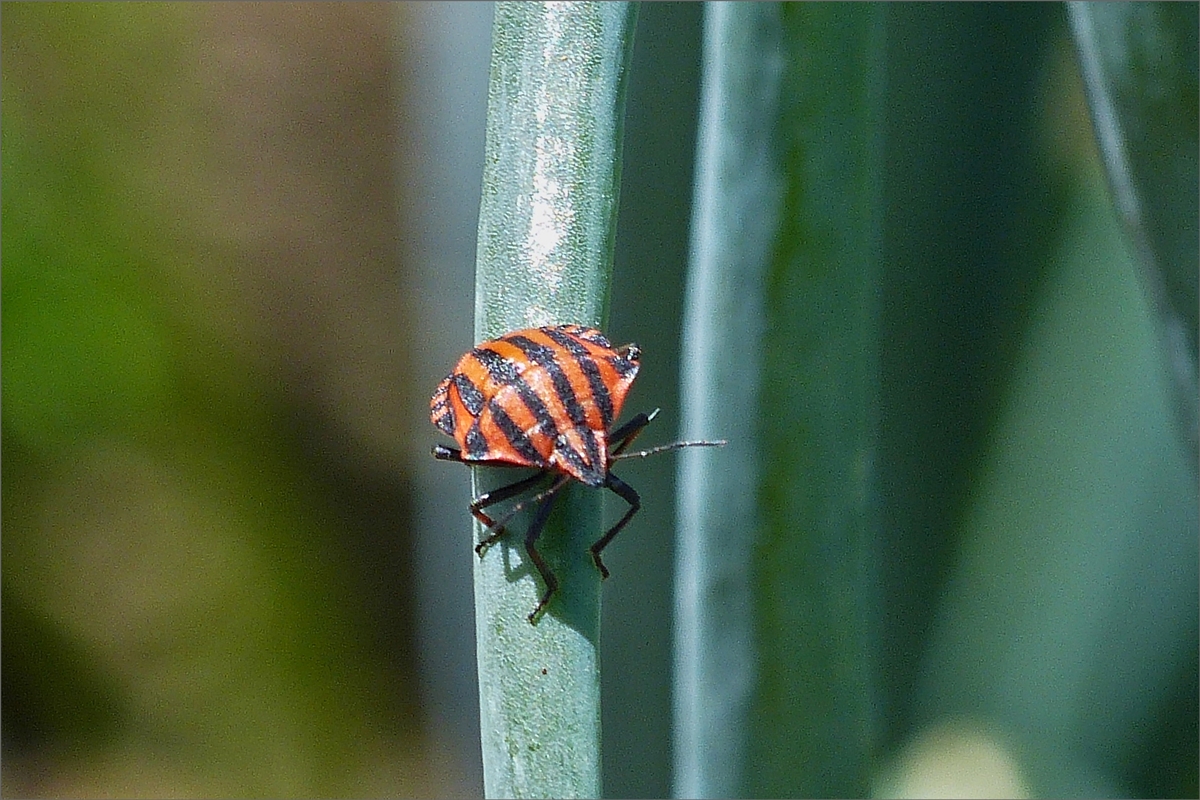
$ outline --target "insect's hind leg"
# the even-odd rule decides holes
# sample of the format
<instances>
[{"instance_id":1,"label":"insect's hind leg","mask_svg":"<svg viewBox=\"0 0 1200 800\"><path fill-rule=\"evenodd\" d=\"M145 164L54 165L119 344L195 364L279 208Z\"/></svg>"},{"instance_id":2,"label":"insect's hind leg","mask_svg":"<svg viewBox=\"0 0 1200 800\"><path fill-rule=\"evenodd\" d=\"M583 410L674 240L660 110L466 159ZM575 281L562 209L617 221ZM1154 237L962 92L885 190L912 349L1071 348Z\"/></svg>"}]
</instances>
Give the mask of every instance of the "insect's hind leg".
<instances>
[{"instance_id":1,"label":"insect's hind leg","mask_svg":"<svg viewBox=\"0 0 1200 800\"><path fill-rule=\"evenodd\" d=\"M602 577L606 579L610 574L601 559L601 552L623 528L640 509L640 497L634 489L619 478L609 473L606 479L604 486L614 492L628 503L630 507L622 518L595 543L591 546L590 550L594 563L601 573Z\"/></svg>"},{"instance_id":2,"label":"insect's hind leg","mask_svg":"<svg viewBox=\"0 0 1200 800\"><path fill-rule=\"evenodd\" d=\"M559 491L567 481L567 477L558 479L545 493L545 497L540 502L536 516L531 522L525 537L525 549L530 559L534 564L546 586L537 606L527 617L530 623L536 625L537 621L544 612L552 596L558 587L558 581L547 565L536 547L536 543L547 521L555 499Z\"/></svg>"}]
</instances>

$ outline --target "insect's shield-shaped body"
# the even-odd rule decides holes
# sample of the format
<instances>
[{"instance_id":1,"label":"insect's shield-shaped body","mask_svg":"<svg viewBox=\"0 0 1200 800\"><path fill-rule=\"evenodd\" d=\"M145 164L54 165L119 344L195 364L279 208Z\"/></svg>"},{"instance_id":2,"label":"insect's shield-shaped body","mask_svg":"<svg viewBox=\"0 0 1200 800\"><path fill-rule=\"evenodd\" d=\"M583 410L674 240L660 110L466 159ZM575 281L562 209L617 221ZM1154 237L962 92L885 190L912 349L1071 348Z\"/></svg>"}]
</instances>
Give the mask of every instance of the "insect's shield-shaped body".
<instances>
[{"instance_id":1,"label":"insect's shield-shaped body","mask_svg":"<svg viewBox=\"0 0 1200 800\"><path fill-rule=\"evenodd\" d=\"M637 373L640 350L633 344L615 350L599 331L574 324L516 331L478 345L462 357L431 399L431 420L443 431L455 438L462 448L463 461L534 467L560 472L594 488L603 484L609 465L608 432L620 412Z\"/></svg>"},{"instance_id":2,"label":"insect's shield-shaped body","mask_svg":"<svg viewBox=\"0 0 1200 800\"><path fill-rule=\"evenodd\" d=\"M624 452L657 413L641 414L614 429L639 368L640 350L634 343L615 349L599 330L570 324L518 330L480 344L465 354L436 389L430 401L430 419L439 430L454 438L461 449L434 446L434 457L463 463L536 468L540 472L474 498L469 510L486 530L475 551L482 556L488 546L506 534L504 524L524 503L519 503L497 521L484 510L544 486L531 500L539 509L525 536L525 550L547 586L529 619L532 624L544 610L559 584L535 546L553 501L565 484L574 479L590 487L610 489L630 505L624 515L589 549L602 578L608 575L600 553L641 507L637 491L609 471L615 460L692 446L714 446L724 442L678 442L638 453Z\"/></svg>"}]
</instances>

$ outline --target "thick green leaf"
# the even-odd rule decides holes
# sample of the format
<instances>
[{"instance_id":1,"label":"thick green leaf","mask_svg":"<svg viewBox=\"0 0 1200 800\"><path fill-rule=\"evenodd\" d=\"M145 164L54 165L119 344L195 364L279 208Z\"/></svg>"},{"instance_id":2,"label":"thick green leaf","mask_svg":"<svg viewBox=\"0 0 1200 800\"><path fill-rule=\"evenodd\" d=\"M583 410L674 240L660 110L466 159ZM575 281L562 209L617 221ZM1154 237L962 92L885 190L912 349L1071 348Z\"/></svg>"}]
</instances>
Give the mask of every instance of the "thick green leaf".
<instances>
[{"instance_id":1,"label":"thick green leaf","mask_svg":"<svg viewBox=\"0 0 1200 800\"><path fill-rule=\"evenodd\" d=\"M765 470L759 496L764 515L763 534L755 549L755 607L759 673L750 743L748 791L755 795L861 796L867 791L872 754L874 573L874 482L875 418L878 402L878 265L884 38L884 8L878 5L784 4L783 13L785 55L779 129L782 166L788 183L768 281L760 426Z\"/></svg>"},{"instance_id":2,"label":"thick green leaf","mask_svg":"<svg viewBox=\"0 0 1200 800\"><path fill-rule=\"evenodd\" d=\"M870 629L873 593L872 459L878 384L876 304L883 35L882 8L871 5L732 5L710 8L694 246L696 261L686 338L685 433L720 435L733 441L723 452L686 454L682 469L681 517L692 530L681 537L677 792L685 795L862 796L869 786L873 676Z\"/></svg>"}]
</instances>

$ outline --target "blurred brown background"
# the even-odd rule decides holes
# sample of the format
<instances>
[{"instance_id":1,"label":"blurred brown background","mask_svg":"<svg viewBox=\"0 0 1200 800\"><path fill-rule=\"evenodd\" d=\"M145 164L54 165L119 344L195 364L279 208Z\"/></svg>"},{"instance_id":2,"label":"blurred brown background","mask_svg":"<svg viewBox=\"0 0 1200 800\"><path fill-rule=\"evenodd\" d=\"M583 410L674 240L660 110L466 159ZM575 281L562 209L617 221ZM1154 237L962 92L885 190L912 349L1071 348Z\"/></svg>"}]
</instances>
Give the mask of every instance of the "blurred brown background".
<instances>
[{"instance_id":1,"label":"blurred brown background","mask_svg":"<svg viewBox=\"0 0 1200 800\"><path fill-rule=\"evenodd\" d=\"M418 358L450 358L421 350L433 332L417 328L406 238L419 224L410 215L420 157L412 72L426 8L384 4L264 4L8 5L3 9L4 259L4 793L9 796L463 795L475 793L475 769L459 746L440 741L418 700L412 454L427 450L432 435L410 442L433 382L413 379ZM480 100L485 86L490 6L461 12ZM463 134L478 136L462 193L479 201L469 173L482 156L482 104ZM471 251L460 246L456 273L470 292ZM470 339L462 308L444 324ZM473 212L467 207L460 237L473 241ZM470 629L457 655L470 657ZM469 586L458 617L469 619Z\"/></svg>"}]
</instances>

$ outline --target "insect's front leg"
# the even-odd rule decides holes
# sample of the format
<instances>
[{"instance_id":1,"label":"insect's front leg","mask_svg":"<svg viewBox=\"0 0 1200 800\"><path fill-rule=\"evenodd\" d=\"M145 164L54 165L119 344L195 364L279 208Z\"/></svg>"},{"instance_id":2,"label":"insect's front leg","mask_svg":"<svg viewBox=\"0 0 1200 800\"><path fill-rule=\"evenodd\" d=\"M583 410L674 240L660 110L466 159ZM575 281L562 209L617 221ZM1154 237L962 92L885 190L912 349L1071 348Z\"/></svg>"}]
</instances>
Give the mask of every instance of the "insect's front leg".
<instances>
[{"instance_id":1,"label":"insect's front leg","mask_svg":"<svg viewBox=\"0 0 1200 800\"><path fill-rule=\"evenodd\" d=\"M626 525L635 514L639 511L641 506L640 497L636 490L614 475L609 473L606 479L605 486L626 501L630 506L622 518L595 543L591 546L590 551L594 562L604 579L609 578L609 572L601 560L601 552Z\"/></svg>"},{"instance_id":2,"label":"insect's front leg","mask_svg":"<svg viewBox=\"0 0 1200 800\"><path fill-rule=\"evenodd\" d=\"M645 428L660 413L658 408L649 414L639 413L626 423L609 434L609 441L611 446L610 459L619 456L640 434Z\"/></svg>"},{"instance_id":3,"label":"insect's front leg","mask_svg":"<svg viewBox=\"0 0 1200 800\"><path fill-rule=\"evenodd\" d=\"M482 494L473 500L469 507L473 516L485 526L485 536L475 547L476 552L481 558L487 548L505 535L506 530L503 524L525 504L520 504L498 522L485 513L483 509L512 498L528 490L546 478L547 473L540 472L531 476Z\"/></svg>"}]
</instances>

